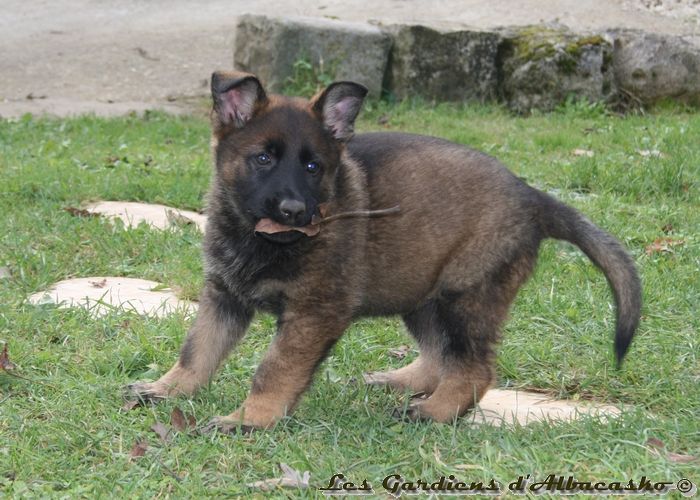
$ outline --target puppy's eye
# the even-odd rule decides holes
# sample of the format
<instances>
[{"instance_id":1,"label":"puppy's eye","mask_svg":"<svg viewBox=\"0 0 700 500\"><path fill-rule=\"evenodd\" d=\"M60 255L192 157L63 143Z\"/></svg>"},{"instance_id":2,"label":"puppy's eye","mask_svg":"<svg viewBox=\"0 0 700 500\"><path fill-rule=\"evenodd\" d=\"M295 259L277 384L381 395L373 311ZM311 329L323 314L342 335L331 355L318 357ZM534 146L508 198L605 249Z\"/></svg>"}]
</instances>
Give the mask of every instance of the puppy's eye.
<instances>
[{"instance_id":1,"label":"puppy's eye","mask_svg":"<svg viewBox=\"0 0 700 500\"><path fill-rule=\"evenodd\" d=\"M256 161L259 165L266 165L270 164L271 160L271 158L268 154L264 153L259 153L261 154L256 155L255 159Z\"/></svg>"},{"instance_id":2,"label":"puppy's eye","mask_svg":"<svg viewBox=\"0 0 700 500\"><path fill-rule=\"evenodd\" d=\"M320 166L318 163L314 162L310 162L306 164L306 168L307 172L313 175L317 174L320 170Z\"/></svg>"}]
</instances>

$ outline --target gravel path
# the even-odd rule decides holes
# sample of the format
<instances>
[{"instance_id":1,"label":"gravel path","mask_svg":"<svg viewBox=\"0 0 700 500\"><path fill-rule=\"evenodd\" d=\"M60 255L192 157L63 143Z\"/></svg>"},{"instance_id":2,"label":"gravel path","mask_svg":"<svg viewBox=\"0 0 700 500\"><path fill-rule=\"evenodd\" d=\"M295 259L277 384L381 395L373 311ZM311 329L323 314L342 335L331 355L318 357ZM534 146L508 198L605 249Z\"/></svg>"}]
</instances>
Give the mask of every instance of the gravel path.
<instances>
[{"instance_id":1,"label":"gravel path","mask_svg":"<svg viewBox=\"0 0 700 500\"><path fill-rule=\"evenodd\" d=\"M616 27L633 28L665 33L700 36L700 0L559 0L554 7L548 0L443 0L427 2L423 0L321 1L298 0L294 3L275 0L242 1L236 0L212 0L197 4L180 0L64 0L60 2L41 0L4 0L0 20L0 117L16 116L26 112L66 115L87 112L110 115L156 107L175 112L191 109L192 104L207 93L207 78L215 68L232 68L232 40L236 17L244 13L321 16L357 21L410 22L433 25L465 25L486 28L498 26L557 22L575 29L588 30Z\"/></svg>"}]
</instances>

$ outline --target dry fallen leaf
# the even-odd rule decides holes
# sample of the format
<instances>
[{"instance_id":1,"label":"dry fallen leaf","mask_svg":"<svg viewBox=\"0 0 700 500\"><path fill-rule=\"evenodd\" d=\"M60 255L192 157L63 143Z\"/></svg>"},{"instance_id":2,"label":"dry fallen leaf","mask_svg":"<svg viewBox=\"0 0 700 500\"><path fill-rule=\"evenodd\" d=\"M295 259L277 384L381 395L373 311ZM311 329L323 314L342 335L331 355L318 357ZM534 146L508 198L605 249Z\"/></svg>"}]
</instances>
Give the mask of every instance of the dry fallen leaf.
<instances>
[{"instance_id":1,"label":"dry fallen leaf","mask_svg":"<svg viewBox=\"0 0 700 500\"><path fill-rule=\"evenodd\" d=\"M689 463L698 460L698 458L694 456L690 455L674 453L672 452L668 452L667 457L669 461L677 463Z\"/></svg>"},{"instance_id":2,"label":"dry fallen leaf","mask_svg":"<svg viewBox=\"0 0 700 500\"><path fill-rule=\"evenodd\" d=\"M176 406L171 413L171 424L174 429L178 431L182 432L186 430L187 426L183 412Z\"/></svg>"},{"instance_id":3,"label":"dry fallen leaf","mask_svg":"<svg viewBox=\"0 0 700 500\"><path fill-rule=\"evenodd\" d=\"M652 437L647 440L646 445L656 450L664 450L665 448L665 442L664 444L661 440Z\"/></svg>"},{"instance_id":4,"label":"dry fallen leaf","mask_svg":"<svg viewBox=\"0 0 700 500\"><path fill-rule=\"evenodd\" d=\"M123 164L130 164L129 160L127 156L121 157L112 155L105 158L105 168L114 168Z\"/></svg>"},{"instance_id":5,"label":"dry fallen leaf","mask_svg":"<svg viewBox=\"0 0 700 500\"><path fill-rule=\"evenodd\" d=\"M89 281L89 283L92 287L99 288L103 288L105 287L107 283L107 279L105 278L99 281Z\"/></svg>"},{"instance_id":6,"label":"dry fallen leaf","mask_svg":"<svg viewBox=\"0 0 700 500\"><path fill-rule=\"evenodd\" d=\"M74 216L79 217L99 217L100 215L96 213L91 212L85 209L78 208L74 207L64 207L63 210L69 213Z\"/></svg>"},{"instance_id":7,"label":"dry fallen leaf","mask_svg":"<svg viewBox=\"0 0 700 500\"><path fill-rule=\"evenodd\" d=\"M157 434L163 443L168 443L169 439L170 430L165 427L166 426L157 420L156 423L151 426L151 430Z\"/></svg>"},{"instance_id":8,"label":"dry fallen leaf","mask_svg":"<svg viewBox=\"0 0 700 500\"><path fill-rule=\"evenodd\" d=\"M282 477L263 480L247 484L248 487L259 489L263 491L271 491L277 488L309 488L309 484L310 474L308 470L302 473L281 462L280 467L283 473Z\"/></svg>"},{"instance_id":9,"label":"dry fallen leaf","mask_svg":"<svg viewBox=\"0 0 700 500\"><path fill-rule=\"evenodd\" d=\"M697 457L690 455L674 453L666 450L666 446L665 443L658 439L652 437L647 440L646 445L651 453L657 456L667 458L669 461L677 463L688 463L697 460Z\"/></svg>"},{"instance_id":10,"label":"dry fallen leaf","mask_svg":"<svg viewBox=\"0 0 700 500\"><path fill-rule=\"evenodd\" d=\"M574 156L581 156L592 157L594 156L594 152L590 150L582 149L575 149L573 152Z\"/></svg>"},{"instance_id":11,"label":"dry fallen leaf","mask_svg":"<svg viewBox=\"0 0 700 500\"><path fill-rule=\"evenodd\" d=\"M668 237L661 237L663 238L658 238L651 244L645 247L645 253L649 256L655 253L671 253L674 246L682 246L687 242L683 239L675 239Z\"/></svg>"},{"instance_id":12,"label":"dry fallen leaf","mask_svg":"<svg viewBox=\"0 0 700 500\"><path fill-rule=\"evenodd\" d=\"M7 344L4 344L2 352L0 354L0 369L7 371L11 371L15 369L16 365L10 361L9 357Z\"/></svg>"},{"instance_id":13,"label":"dry fallen leaf","mask_svg":"<svg viewBox=\"0 0 700 500\"><path fill-rule=\"evenodd\" d=\"M195 222L191 219L169 208L166 212L166 217L169 223L172 225L180 226L193 225Z\"/></svg>"},{"instance_id":14,"label":"dry fallen leaf","mask_svg":"<svg viewBox=\"0 0 700 500\"><path fill-rule=\"evenodd\" d=\"M135 408L136 407L140 406L141 402L138 400L130 400L125 402L123 406L121 407L123 411L127 411L127 412Z\"/></svg>"},{"instance_id":15,"label":"dry fallen leaf","mask_svg":"<svg viewBox=\"0 0 700 500\"><path fill-rule=\"evenodd\" d=\"M194 428L196 424L193 416L186 417L179 407L175 407L171 413L171 424L175 430L182 432L186 431L188 427Z\"/></svg>"},{"instance_id":16,"label":"dry fallen leaf","mask_svg":"<svg viewBox=\"0 0 700 500\"><path fill-rule=\"evenodd\" d=\"M134 445L131 450L129 454L129 459L133 459L144 456L148 446L147 442L144 440L138 440Z\"/></svg>"},{"instance_id":17,"label":"dry fallen leaf","mask_svg":"<svg viewBox=\"0 0 700 500\"><path fill-rule=\"evenodd\" d=\"M408 353L410 352L411 348L409 345L402 345L398 347L399 348L389 350L388 352L390 356L397 357L395 358L401 359L405 358Z\"/></svg>"},{"instance_id":18,"label":"dry fallen leaf","mask_svg":"<svg viewBox=\"0 0 700 500\"><path fill-rule=\"evenodd\" d=\"M21 379L33 383L38 383L45 386L55 389L55 387L45 382L28 378L15 372L16 366L9 358L7 343L5 343L1 352L0 353L0 369L9 375L18 379Z\"/></svg>"}]
</instances>

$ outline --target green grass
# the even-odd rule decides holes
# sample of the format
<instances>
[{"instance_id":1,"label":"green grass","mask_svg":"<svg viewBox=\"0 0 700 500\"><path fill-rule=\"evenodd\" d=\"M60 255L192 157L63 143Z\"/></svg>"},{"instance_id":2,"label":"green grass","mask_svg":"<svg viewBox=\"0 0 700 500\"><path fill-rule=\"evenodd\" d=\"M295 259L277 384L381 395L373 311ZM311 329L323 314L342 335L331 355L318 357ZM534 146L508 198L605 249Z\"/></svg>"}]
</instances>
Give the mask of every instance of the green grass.
<instances>
[{"instance_id":1,"label":"green grass","mask_svg":"<svg viewBox=\"0 0 700 500\"><path fill-rule=\"evenodd\" d=\"M542 248L537 272L520 294L506 326L498 360L499 384L514 387L535 387L563 397L628 405L621 418L605 422L591 419L556 425L539 424L513 429L471 427L462 420L453 425L398 423L389 414L405 398L359 384L362 372L403 365L387 351L409 341L400 322L393 318L358 321L333 351L294 416L269 431L240 436L178 434L166 447L148 428L157 420L167 423L175 405L204 423L210 416L231 412L245 397L254 369L274 332L274 319L259 315L248 337L207 388L190 400L182 399L122 413L121 386L138 379L158 377L175 359L189 321L179 315L157 320L117 312L96 320L83 311L29 306L27 296L67 277L106 275L145 277L174 286L185 297L196 297L202 283L199 234L191 228L158 231L142 226L132 231L100 219L74 217L62 209L96 199L139 200L201 210L209 179L208 124L202 119L151 114L113 119L86 117L63 120L25 118L0 122L0 263L12 276L0 279L0 337L26 381L0 372L0 496L73 498L238 496L252 493L245 483L279 475L279 462L311 472L312 487L321 487L337 471L360 483L366 477L379 492L382 479L391 473L433 481L448 473L470 481L495 479L506 484L522 475L572 474L581 480L625 481L645 475L657 481L700 480L697 462L682 465L651 453L644 446L650 437L661 439L672 452L700 456L700 246L700 115L672 107L644 116L610 117L600 107L570 104L551 114L519 119L495 107L429 106L409 103L393 106L373 103L366 111L357 130L385 129L421 132L468 144L496 156L527 181L573 205L621 239L633 255L643 276L645 305L642 324L622 371L613 370L612 338L614 315L609 291L602 275L572 246L548 241ZM644 249L660 236L685 241L668 252L647 254ZM130 462L128 453L138 438L147 438L151 446L144 457ZM593 157L573 155L575 148L594 151ZM316 497L319 492L308 490L290 495ZM660 157L639 154L658 149Z\"/></svg>"}]
</instances>

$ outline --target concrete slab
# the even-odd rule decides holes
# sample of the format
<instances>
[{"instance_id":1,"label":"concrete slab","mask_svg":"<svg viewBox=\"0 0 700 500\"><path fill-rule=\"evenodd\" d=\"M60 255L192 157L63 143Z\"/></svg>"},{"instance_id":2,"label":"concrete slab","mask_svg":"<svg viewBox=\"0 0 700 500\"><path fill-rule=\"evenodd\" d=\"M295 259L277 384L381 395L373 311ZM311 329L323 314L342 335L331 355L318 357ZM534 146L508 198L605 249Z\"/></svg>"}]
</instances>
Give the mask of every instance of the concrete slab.
<instances>
[{"instance_id":1,"label":"concrete slab","mask_svg":"<svg viewBox=\"0 0 700 500\"><path fill-rule=\"evenodd\" d=\"M475 424L487 424L499 426L526 425L535 422L558 422L575 420L585 416L594 416L612 418L619 416L621 412L619 408L590 401L576 401L555 399L543 394L527 391L496 389L491 389L484 396L476 409L466 416Z\"/></svg>"},{"instance_id":2,"label":"concrete slab","mask_svg":"<svg viewBox=\"0 0 700 500\"><path fill-rule=\"evenodd\" d=\"M101 316L117 308L126 311L132 311L145 316L161 317L180 311L192 315L197 309L197 304L189 301L181 300L169 289L156 282L142 279L121 277L87 277L64 280L55 284L48 291L35 293L29 297L29 302L36 305L49 304L56 304L61 308L81 307L87 309L96 316Z\"/></svg>"},{"instance_id":3,"label":"concrete slab","mask_svg":"<svg viewBox=\"0 0 700 500\"><path fill-rule=\"evenodd\" d=\"M183 224L195 224L200 231L204 232L206 223L206 216L193 211L182 210L158 204L151 204L135 202L109 201L100 201L84 206L87 211L109 217L121 219L127 227L135 227L143 222L159 229L166 229L174 225Z\"/></svg>"}]
</instances>

